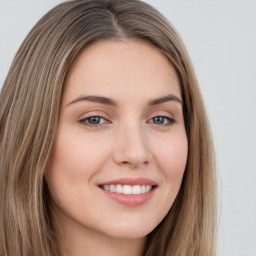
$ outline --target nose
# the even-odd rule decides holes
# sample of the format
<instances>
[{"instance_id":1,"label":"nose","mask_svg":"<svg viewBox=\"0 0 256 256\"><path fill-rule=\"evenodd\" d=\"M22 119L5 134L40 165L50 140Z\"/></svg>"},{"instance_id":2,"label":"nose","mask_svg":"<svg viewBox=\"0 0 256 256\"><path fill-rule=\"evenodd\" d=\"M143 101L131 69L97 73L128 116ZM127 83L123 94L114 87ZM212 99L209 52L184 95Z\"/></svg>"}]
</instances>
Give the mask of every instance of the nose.
<instances>
[{"instance_id":1,"label":"nose","mask_svg":"<svg viewBox=\"0 0 256 256\"><path fill-rule=\"evenodd\" d=\"M129 166L131 168L139 168L148 165L152 159L152 155L150 149L148 145L149 143L145 133L140 125L133 125L131 124L119 129L116 135L114 143L114 150L113 154L114 162L119 165Z\"/></svg>"}]
</instances>

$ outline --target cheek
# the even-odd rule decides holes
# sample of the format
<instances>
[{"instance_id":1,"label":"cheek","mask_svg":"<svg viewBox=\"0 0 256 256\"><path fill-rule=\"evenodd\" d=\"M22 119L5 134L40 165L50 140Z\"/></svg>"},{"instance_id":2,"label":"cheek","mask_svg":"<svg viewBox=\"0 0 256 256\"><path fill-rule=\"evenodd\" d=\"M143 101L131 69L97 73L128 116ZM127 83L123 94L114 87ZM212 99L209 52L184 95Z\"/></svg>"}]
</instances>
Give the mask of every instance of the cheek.
<instances>
[{"instance_id":1,"label":"cheek","mask_svg":"<svg viewBox=\"0 0 256 256\"><path fill-rule=\"evenodd\" d=\"M156 149L155 153L156 157L156 161L159 167L163 173L167 181L172 180L172 184L177 178L177 181L181 181L185 168L187 160L188 148L187 138L185 133L180 133L174 134L168 138L167 138L160 143L158 143Z\"/></svg>"},{"instance_id":2,"label":"cheek","mask_svg":"<svg viewBox=\"0 0 256 256\"><path fill-rule=\"evenodd\" d=\"M78 134L75 134L69 131L65 132L65 131L62 132L60 131L57 136L53 147L51 160L50 162L52 167L51 169L55 171L60 170L58 171L62 171L70 172L70 175L74 177L75 176L80 174L83 175L86 173L89 175L91 171L93 171L97 166L97 159L99 159L99 156L102 156L102 147L96 143L98 142L92 140L92 138L87 138L86 136L82 136ZM95 166L93 170L92 165Z\"/></svg>"},{"instance_id":3,"label":"cheek","mask_svg":"<svg viewBox=\"0 0 256 256\"><path fill-rule=\"evenodd\" d=\"M63 129L58 131L51 154L51 156L45 176L48 186L53 196L60 197L69 192L69 194L74 192L89 189L84 184L90 181L96 173L100 171L102 163L100 160L100 155L102 158L103 152L97 143L95 143L88 138L78 133L72 133L73 130Z\"/></svg>"},{"instance_id":4,"label":"cheek","mask_svg":"<svg viewBox=\"0 0 256 256\"><path fill-rule=\"evenodd\" d=\"M58 131L51 154L47 169L45 173L45 177L54 206L58 205L57 209L60 209L67 214L71 216L76 216L77 212L84 212L84 204L80 202L87 202L91 200L90 196L90 192L93 188L93 177L100 172L106 158L107 150L95 142L92 136L88 137L78 132L74 133L72 130L63 128ZM54 210L58 212L55 206Z\"/></svg>"}]
</instances>

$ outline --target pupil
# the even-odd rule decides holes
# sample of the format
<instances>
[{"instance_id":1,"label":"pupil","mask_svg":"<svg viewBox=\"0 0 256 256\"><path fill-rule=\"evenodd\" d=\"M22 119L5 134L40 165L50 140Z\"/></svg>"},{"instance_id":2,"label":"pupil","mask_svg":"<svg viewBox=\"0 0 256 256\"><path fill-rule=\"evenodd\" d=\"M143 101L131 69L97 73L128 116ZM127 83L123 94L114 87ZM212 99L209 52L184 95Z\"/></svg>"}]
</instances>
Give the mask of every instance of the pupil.
<instances>
[{"instance_id":1,"label":"pupil","mask_svg":"<svg viewBox=\"0 0 256 256\"><path fill-rule=\"evenodd\" d=\"M100 117L93 117L89 118L88 122L89 120L89 123L94 124L99 124L100 120Z\"/></svg>"},{"instance_id":2,"label":"pupil","mask_svg":"<svg viewBox=\"0 0 256 256\"><path fill-rule=\"evenodd\" d=\"M154 120L156 124L163 124L164 122L164 118L162 117L155 117Z\"/></svg>"}]
</instances>

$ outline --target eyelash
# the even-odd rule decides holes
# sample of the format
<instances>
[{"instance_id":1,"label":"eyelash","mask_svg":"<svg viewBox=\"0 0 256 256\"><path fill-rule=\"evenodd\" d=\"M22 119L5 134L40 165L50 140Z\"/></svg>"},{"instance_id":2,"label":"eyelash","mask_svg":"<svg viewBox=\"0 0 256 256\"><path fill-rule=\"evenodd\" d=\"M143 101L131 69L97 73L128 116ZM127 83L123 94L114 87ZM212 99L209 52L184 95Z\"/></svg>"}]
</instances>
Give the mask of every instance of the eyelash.
<instances>
[{"instance_id":1,"label":"eyelash","mask_svg":"<svg viewBox=\"0 0 256 256\"><path fill-rule=\"evenodd\" d=\"M102 116L98 115L92 115L94 116L90 116L80 120L78 122L83 125L91 127L99 127L103 125L105 125L101 123L95 124L91 124L87 121L93 118L97 118L106 120L107 119ZM158 115L154 117L149 120L152 120L156 118L163 118L168 121L168 124L160 124L152 123L157 126L161 126L166 127L174 125L176 122L177 121L173 118L166 116L162 115Z\"/></svg>"}]
</instances>

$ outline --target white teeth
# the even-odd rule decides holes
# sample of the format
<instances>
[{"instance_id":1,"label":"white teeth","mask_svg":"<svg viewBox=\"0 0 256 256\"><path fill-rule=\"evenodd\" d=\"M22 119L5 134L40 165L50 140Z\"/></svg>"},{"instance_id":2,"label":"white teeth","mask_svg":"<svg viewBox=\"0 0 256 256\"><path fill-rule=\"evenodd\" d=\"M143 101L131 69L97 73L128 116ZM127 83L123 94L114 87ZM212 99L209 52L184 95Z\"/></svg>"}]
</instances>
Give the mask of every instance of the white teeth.
<instances>
[{"instance_id":1,"label":"white teeth","mask_svg":"<svg viewBox=\"0 0 256 256\"><path fill-rule=\"evenodd\" d=\"M140 186L138 185L134 186L132 188L132 194L140 194L141 192Z\"/></svg>"},{"instance_id":2,"label":"white teeth","mask_svg":"<svg viewBox=\"0 0 256 256\"><path fill-rule=\"evenodd\" d=\"M115 185L110 185L110 190L111 192L115 192Z\"/></svg>"},{"instance_id":3,"label":"white teeth","mask_svg":"<svg viewBox=\"0 0 256 256\"><path fill-rule=\"evenodd\" d=\"M110 186L108 185L104 185L104 189L108 191L110 191Z\"/></svg>"},{"instance_id":4,"label":"white teeth","mask_svg":"<svg viewBox=\"0 0 256 256\"><path fill-rule=\"evenodd\" d=\"M129 185L123 185L117 184L119 185L104 185L103 188L105 190L112 192L118 193L127 194L127 195L132 194L136 195L149 192L152 188L152 186L150 185L137 185L133 186Z\"/></svg>"},{"instance_id":5,"label":"white teeth","mask_svg":"<svg viewBox=\"0 0 256 256\"><path fill-rule=\"evenodd\" d=\"M132 194L132 187L128 185L124 185L123 188L123 192L121 193L126 194Z\"/></svg>"},{"instance_id":6,"label":"white teeth","mask_svg":"<svg viewBox=\"0 0 256 256\"><path fill-rule=\"evenodd\" d=\"M122 193L122 186L120 185L116 185L115 192L118 193Z\"/></svg>"}]
</instances>

